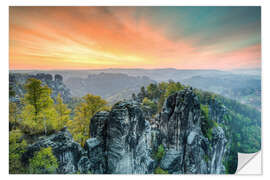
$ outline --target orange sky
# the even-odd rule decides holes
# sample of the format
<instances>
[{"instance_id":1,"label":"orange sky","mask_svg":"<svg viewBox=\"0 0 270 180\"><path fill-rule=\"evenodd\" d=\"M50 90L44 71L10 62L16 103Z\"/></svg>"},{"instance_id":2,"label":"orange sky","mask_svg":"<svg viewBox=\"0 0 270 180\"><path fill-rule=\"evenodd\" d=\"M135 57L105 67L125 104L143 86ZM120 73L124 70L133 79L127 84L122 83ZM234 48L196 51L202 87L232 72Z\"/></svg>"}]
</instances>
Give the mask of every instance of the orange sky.
<instances>
[{"instance_id":1,"label":"orange sky","mask_svg":"<svg viewBox=\"0 0 270 180\"><path fill-rule=\"evenodd\" d=\"M10 50L9 54L10 64L10 69L47 69L92 69L115 68L167 68L190 69L222 69L245 68L255 68L260 67L261 61L261 49L260 42L253 43L254 38L248 41L244 38L249 37L253 37L254 30L245 30L245 25L241 31L241 26L235 31L236 35L226 37L224 42L218 41L221 37L217 35L217 39L209 41L208 38L201 46L202 39L206 39L207 34L199 33L195 33L187 36L186 27L188 23L191 28L192 23L183 18L183 25L180 23L182 19L169 18L165 21L160 20L159 14L155 16L157 20L152 19L150 12L136 8L118 7L113 8L93 7L10 7ZM180 24L177 29L171 28L176 24ZM171 34L177 34L177 38L172 38ZM154 10L152 15L159 13ZM139 11L141 16L136 17ZM241 35L238 36L239 30ZM249 22L250 26L254 26Z\"/></svg>"}]
</instances>

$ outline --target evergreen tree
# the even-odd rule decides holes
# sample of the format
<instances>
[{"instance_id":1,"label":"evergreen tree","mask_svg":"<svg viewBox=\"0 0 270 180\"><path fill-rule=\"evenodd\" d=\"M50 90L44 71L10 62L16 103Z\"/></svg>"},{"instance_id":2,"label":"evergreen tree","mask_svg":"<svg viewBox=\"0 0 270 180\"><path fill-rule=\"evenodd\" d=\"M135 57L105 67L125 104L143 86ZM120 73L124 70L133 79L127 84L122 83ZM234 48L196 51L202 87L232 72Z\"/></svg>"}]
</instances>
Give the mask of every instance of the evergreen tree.
<instances>
[{"instance_id":1,"label":"evergreen tree","mask_svg":"<svg viewBox=\"0 0 270 180\"><path fill-rule=\"evenodd\" d=\"M85 142L89 137L89 130L90 120L95 113L102 110L106 109L106 106L104 106L108 103L99 96L95 96L90 94L88 94L82 98L82 102L76 107L75 111L75 115L73 121L69 121L69 128L73 136L73 138L83 146Z\"/></svg>"},{"instance_id":2,"label":"evergreen tree","mask_svg":"<svg viewBox=\"0 0 270 180\"><path fill-rule=\"evenodd\" d=\"M29 78L25 86L26 91L27 91L22 101L24 105L21 115L22 121L22 125L24 132L28 133L29 134L41 134L42 132L46 135L47 133L52 131L56 129L56 116L57 114L55 109L54 108L53 103L53 99L50 97L51 93L51 89L46 86L42 86L42 85L41 81L33 78Z\"/></svg>"},{"instance_id":3,"label":"evergreen tree","mask_svg":"<svg viewBox=\"0 0 270 180\"><path fill-rule=\"evenodd\" d=\"M47 107L53 103L53 101L50 97L51 93L51 89L46 86L41 86L42 82L40 80L33 78L29 78L25 86L25 88L27 92L25 95L25 99L27 103L28 103L34 107L34 120L36 120L38 115L42 109Z\"/></svg>"},{"instance_id":4,"label":"evergreen tree","mask_svg":"<svg viewBox=\"0 0 270 180\"><path fill-rule=\"evenodd\" d=\"M67 123L69 119L69 116L71 111L72 110L68 109L67 105L63 103L63 99L61 98L61 94L59 93L56 99L55 109L57 113L57 129L59 130L63 128Z\"/></svg>"}]
</instances>

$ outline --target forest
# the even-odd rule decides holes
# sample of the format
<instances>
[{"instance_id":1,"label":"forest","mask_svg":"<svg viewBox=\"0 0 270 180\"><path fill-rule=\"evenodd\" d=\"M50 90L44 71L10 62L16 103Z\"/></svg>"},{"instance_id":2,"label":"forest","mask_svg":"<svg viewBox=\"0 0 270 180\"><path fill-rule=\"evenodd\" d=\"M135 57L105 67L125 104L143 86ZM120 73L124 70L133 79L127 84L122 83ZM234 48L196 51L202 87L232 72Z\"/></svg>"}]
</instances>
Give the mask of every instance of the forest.
<instances>
[{"instance_id":1,"label":"forest","mask_svg":"<svg viewBox=\"0 0 270 180\"><path fill-rule=\"evenodd\" d=\"M80 98L73 98L65 104L60 92L54 100L51 96L53 90L41 82L43 81L33 78L29 78L24 86L25 94L19 100L9 103L9 171L11 174L44 173L56 173L58 165L57 160L50 147L42 149L34 154L33 158L30 159L28 164L25 164L21 161L22 155L26 150L27 146L35 142L36 140L44 138L66 127L72 135L74 140L84 147L86 140L90 138L89 127L91 118L98 112L103 110L107 111L111 109L107 102L99 96L88 94ZM204 91L195 88L194 90L200 101L201 112L204 116L202 130L206 137L212 138L210 132L217 123L208 117L209 109L214 102L226 106L225 125L221 124L219 126L224 126L231 135L232 147L231 161L226 166L228 173L233 171L237 167L237 163L234 157L237 152L248 153L257 152L261 147L261 116L260 112L250 106L241 104L234 100L229 99L213 93ZM132 94L132 99L141 103L141 107L149 114L150 119L160 112L167 97L188 87L178 82L170 81L169 82L153 83L145 87L143 86L138 94ZM158 158L162 157L163 150L161 145L158 150L156 156ZM16 93L10 85L9 93L10 97L15 97ZM165 172L161 169L155 169L156 174Z\"/></svg>"}]
</instances>

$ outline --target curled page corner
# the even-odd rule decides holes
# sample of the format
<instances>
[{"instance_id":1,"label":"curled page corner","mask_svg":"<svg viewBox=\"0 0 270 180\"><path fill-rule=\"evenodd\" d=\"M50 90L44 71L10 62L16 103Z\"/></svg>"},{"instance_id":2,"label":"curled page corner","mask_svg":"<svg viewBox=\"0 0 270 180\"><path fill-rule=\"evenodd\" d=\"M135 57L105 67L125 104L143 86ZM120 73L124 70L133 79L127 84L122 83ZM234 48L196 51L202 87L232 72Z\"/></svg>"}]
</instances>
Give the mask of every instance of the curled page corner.
<instances>
[{"instance_id":1,"label":"curled page corner","mask_svg":"<svg viewBox=\"0 0 270 180\"><path fill-rule=\"evenodd\" d=\"M238 166L235 174L246 175L262 175L261 155L261 151L259 151L255 153L248 153L250 154L244 153L238 153Z\"/></svg>"}]
</instances>

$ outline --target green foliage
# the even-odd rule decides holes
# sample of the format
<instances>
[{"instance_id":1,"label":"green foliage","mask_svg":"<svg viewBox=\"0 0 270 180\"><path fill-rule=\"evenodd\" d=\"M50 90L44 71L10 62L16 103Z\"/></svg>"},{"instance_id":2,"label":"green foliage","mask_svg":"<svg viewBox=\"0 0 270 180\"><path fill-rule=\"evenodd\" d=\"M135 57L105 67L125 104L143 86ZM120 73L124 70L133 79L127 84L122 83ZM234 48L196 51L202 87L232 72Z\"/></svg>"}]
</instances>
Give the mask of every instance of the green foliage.
<instances>
[{"instance_id":1,"label":"green foliage","mask_svg":"<svg viewBox=\"0 0 270 180\"><path fill-rule=\"evenodd\" d=\"M32 78L29 78L25 86L25 88L27 92L25 95L25 99L27 103L28 103L34 107L34 117L36 121L36 119L39 113L42 109L46 108L52 104L53 102L53 101L50 97L51 93L51 89L47 86L43 86L41 85L42 83L40 80Z\"/></svg>"},{"instance_id":2,"label":"green foliage","mask_svg":"<svg viewBox=\"0 0 270 180\"><path fill-rule=\"evenodd\" d=\"M25 86L26 91L25 97L23 100L24 106L21 114L22 122L22 128L24 132L31 135L44 133L46 136L46 134L54 131L57 127L56 121L57 117L57 113L53 105L53 99L50 97L51 93L51 89L50 89L46 86L42 86L42 85L41 81L33 78L32 78L27 81L27 82Z\"/></svg>"},{"instance_id":3,"label":"green foliage","mask_svg":"<svg viewBox=\"0 0 270 180\"><path fill-rule=\"evenodd\" d=\"M49 174L56 173L56 171L58 167L58 165L56 157L53 155L51 147L47 147L49 148L44 148L34 154L34 157L29 160L29 173L32 174Z\"/></svg>"},{"instance_id":4,"label":"green foliage","mask_svg":"<svg viewBox=\"0 0 270 180\"><path fill-rule=\"evenodd\" d=\"M206 137L210 140L212 140L212 132L213 128L208 128L206 131Z\"/></svg>"},{"instance_id":5,"label":"green foliage","mask_svg":"<svg viewBox=\"0 0 270 180\"><path fill-rule=\"evenodd\" d=\"M226 113L224 116L224 124L220 124L224 129L226 128L225 132L227 137L231 139L232 145L230 154L228 159L224 160L224 164L226 168L226 173L234 173L237 167L237 152L248 153L253 153L259 151L261 148L261 116L260 112L253 108L249 106L241 104L234 100L229 99L209 92L202 91L195 89L194 91L199 98L200 102L206 106L214 102L226 107ZM210 139L212 138L210 134L212 134L211 129L211 123L209 127L203 124L204 126L202 129L203 133ZM213 128L219 125L213 120ZM207 122L206 119L202 119L202 122ZM202 105L201 110L206 111ZM204 112L202 112L202 114L207 114Z\"/></svg>"},{"instance_id":6,"label":"green foliage","mask_svg":"<svg viewBox=\"0 0 270 180\"><path fill-rule=\"evenodd\" d=\"M203 134L210 140L212 139L212 134L213 128L220 126L224 129L226 129L225 133L228 138L232 139L232 144L230 158L226 159L227 172L234 173L236 169L237 165L237 152L248 153L258 152L261 148L261 113L257 110L249 106L241 104L238 102L210 92L204 91L197 89L193 89L193 91L198 97L200 104L202 118L201 119L201 126ZM164 103L165 99L170 95L176 92L185 88L186 87L178 83L171 81L169 82L164 82L154 85L148 86L146 94L148 99L157 103L158 108L157 112L160 112ZM219 124L213 120L209 118L209 105L215 106L216 103L219 106L224 106L226 109L226 113L224 116L224 124Z\"/></svg>"},{"instance_id":7,"label":"green foliage","mask_svg":"<svg viewBox=\"0 0 270 180\"><path fill-rule=\"evenodd\" d=\"M252 153L256 152L261 149L261 128L253 121L249 118L237 113L230 111L229 111L227 116L227 120L231 128L232 134L236 144L235 147L236 148L238 152L247 153Z\"/></svg>"},{"instance_id":8,"label":"green foliage","mask_svg":"<svg viewBox=\"0 0 270 180\"><path fill-rule=\"evenodd\" d=\"M9 173L12 174L20 174L25 173L25 169L23 166L21 162L21 157L23 153L24 153L27 146L27 145L26 141L22 139L23 133L19 130L13 130L9 132Z\"/></svg>"},{"instance_id":9,"label":"green foliage","mask_svg":"<svg viewBox=\"0 0 270 180\"><path fill-rule=\"evenodd\" d=\"M19 108L18 108L16 103L10 102L9 105L9 119L10 129L16 129L17 125L18 127L19 115Z\"/></svg>"},{"instance_id":10,"label":"green foliage","mask_svg":"<svg viewBox=\"0 0 270 180\"><path fill-rule=\"evenodd\" d=\"M86 140L90 137L89 132L90 119L91 119L93 115L99 111L108 109L108 107L106 107L107 102L100 97L101 96L96 96L89 94L88 94L82 98L82 103L78 104L75 110L75 115L73 120L68 122L68 125L69 129L73 136L74 140L78 142L83 146Z\"/></svg>"},{"instance_id":11,"label":"green foliage","mask_svg":"<svg viewBox=\"0 0 270 180\"><path fill-rule=\"evenodd\" d=\"M181 83L177 82L169 81L168 83L166 82L162 82L158 84L151 84L145 89L147 89L146 93L144 88L142 89L141 90L140 94L144 94L146 96L142 96L145 98L146 97L157 104L157 112L160 112L164 103L165 99L169 96L176 92L184 89L184 87Z\"/></svg>"},{"instance_id":12,"label":"green foliage","mask_svg":"<svg viewBox=\"0 0 270 180\"><path fill-rule=\"evenodd\" d=\"M165 96L166 98L171 95L177 92L178 91L183 90L185 87L178 82L174 83L176 82L170 81L166 89Z\"/></svg>"},{"instance_id":13,"label":"green foliage","mask_svg":"<svg viewBox=\"0 0 270 180\"><path fill-rule=\"evenodd\" d=\"M212 139L212 131L213 127L216 127L216 122L210 119L209 118L209 110L208 105L206 105L200 104L201 113L202 115L201 122L201 126L203 134L210 140Z\"/></svg>"},{"instance_id":14,"label":"green foliage","mask_svg":"<svg viewBox=\"0 0 270 180\"><path fill-rule=\"evenodd\" d=\"M67 105L63 103L63 99L61 97L60 93L59 93L56 99L56 101L55 106L54 104L57 114L56 120L57 122L57 129L59 130L63 128L67 123L70 117L70 114L71 110L67 108Z\"/></svg>"},{"instance_id":15,"label":"green foliage","mask_svg":"<svg viewBox=\"0 0 270 180\"><path fill-rule=\"evenodd\" d=\"M160 97L160 92L157 84L153 84L151 83L147 88L147 97L150 99L155 99Z\"/></svg>"},{"instance_id":16,"label":"green foliage","mask_svg":"<svg viewBox=\"0 0 270 180\"><path fill-rule=\"evenodd\" d=\"M165 153L164 147L161 143L161 145L159 145L158 150L155 156L155 157L159 162L161 160Z\"/></svg>"},{"instance_id":17,"label":"green foliage","mask_svg":"<svg viewBox=\"0 0 270 180\"><path fill-rule=\"evenodd\" d=\"M152 101L146 97L143 99L143 100L142 104L150 109L150 113L153 115L156 114L157 110L157 104Z\"/></svg>"},{"instance_id":18,"label":"green foliage","mask_svg":"<svg viewBox=\"0 0 270 180\"><path fill-rule=\"evenodd\" d=\"M209 119L209 110L207 105L200 104L200 108L204 117L207 119Z\"/></svg>"},{"instance_id":19,"label":"green foliage","mask_svg":"<svg viewBox=\"0 0 270 180\"><path fill-rule=\"evenodd\" d=\"M53 132L57 129L57 114L56 110L55 110L52 105L50 108L45 108L40 111L37 116L34 115L35 113L34 107L30 105L26 105L23 110L21 115L22 117L22 128L24 132L30 135L39 134L44 134L46 135Z\"/></svg>"},{"instance_id":20,"label":"green foliage","mask_svg":"<svg viewBox=\"0 0 270 180\"><path fill-rule=\"evenodd\" d=\"M161 169L163 168L157 167L154 172L154 174L168 174L168 171Z\"/></svg>"}]
</instances>

